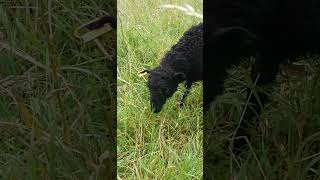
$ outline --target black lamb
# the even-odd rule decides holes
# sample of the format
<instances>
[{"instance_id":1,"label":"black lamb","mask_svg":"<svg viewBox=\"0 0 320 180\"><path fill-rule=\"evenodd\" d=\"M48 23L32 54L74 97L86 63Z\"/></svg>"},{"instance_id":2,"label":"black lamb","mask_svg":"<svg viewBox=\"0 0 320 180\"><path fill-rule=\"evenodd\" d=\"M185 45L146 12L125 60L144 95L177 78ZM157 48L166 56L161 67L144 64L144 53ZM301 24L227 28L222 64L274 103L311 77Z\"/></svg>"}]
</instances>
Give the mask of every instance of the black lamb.
<instances>
[{"instance_id":1,"label":"black lamb","mask_svg":"<svg viewBox=\"0 0 320 180\"><path fill-rule=\"evenodd\" d=\"M179 40L178 43L173 46L170 51L168 51L161 61L160 65L149 72L149 76L147 84L150 92L150 96L151 110L155 113L160 112L167 99L171 97L176 91L178 86L181 82L185 81L186 91L181 99L180 103L183 103L184 99L188 94L191 87L193 83L197 81L202 80L203 65L203 27L202 23L192 27L187 31L184 34Z\"/></svg>"},{"instance_id":2,"label":"black lamb","mask_svg":"<svg viewBox=\"0 0 320 180\"><path fill-rule=\"evenodd\" d=\"M240 0L217 0L213 1L209 1L204 5L206 14L206 19L204 27L205 43L206 45L204 50L205 54L204 70L205 74L204 87L204 104L207 105L214 100L217 95L221 94L223 87L223 81L226 75L226 70L233 65L238 65L242 57L254 56L257 59L251 71L253 81L258 77L257 83L259 86L268 84L274 81L279 68L279 65L287 59L293 60L292 58L309 53L319 54L320 46L320 1L314 0L307 0L303 1L293 0L258 0L254 1ZM259 93L262 103L266 102L266 95ZM257 104L255 98L251 98L251 103ZM260 109L258 105L256 109L259 113Z\"/></svg>"},{"instance_id":3,"label":"black lamb","mask_svg":"<svg viewBox=\"0 0 320 180\"><path fill-rule=\"evenodd\" d=\"M213 1L206 1L204 5L205 11L204 36L205 36L204 63L204 78L203 82L204 96L204 104L207 108L217 95L221 94L223 89L223 82L227 74L227 69L234 65L238 65L243 57L247 57L251 56L255 57L255 63L251 70L252 80L257 82L257 86L264 86L275 81L279 69L279 65L288 59L292 60L299 56L309 54L319 54L320 50L320 0L260 0L215 0ZM248 108L246 113L238 135L246 135L246 130L248 120L260 113L261 109L268 99L266 94L258 91L258 96L252 96L249 101L253 108ZM207 126L211 125L209 120Z\"/></svg>"}]
</instances>

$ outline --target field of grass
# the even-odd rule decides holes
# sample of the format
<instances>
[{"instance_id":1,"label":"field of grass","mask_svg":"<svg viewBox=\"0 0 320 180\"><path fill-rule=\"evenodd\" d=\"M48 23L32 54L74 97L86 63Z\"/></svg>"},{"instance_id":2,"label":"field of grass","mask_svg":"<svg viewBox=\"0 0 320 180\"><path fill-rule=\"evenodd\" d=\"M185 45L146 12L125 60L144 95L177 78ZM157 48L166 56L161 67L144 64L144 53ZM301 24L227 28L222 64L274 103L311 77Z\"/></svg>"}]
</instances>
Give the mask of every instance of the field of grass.
<instances>
[{"instance_id":1,"label":"field of grass","mask_svg":"<svg viewBox=\"0 0 320 180\"><path fill-rule=\"evenodd\" d=\"M127 1L122 1L118 0L118 57L118 116L117 134L118 166L118 179L201 179L202 175L202 120L203 116L202 107L202 83L194 85L184 107L180 108L177 103L182 94L183 85L181 85L178 92L166 103L162 111L158 114L153 114L150 109L149 94L146 84L147 76L139 77L139 71L156 67L165 53L171 46L175 44L185 31L192 26L202 21L202 20L196 17L186 15L180 11L171 9L159 9L158 7L165 4L183 5L186 3L191 5L197 12L202 13L202 1L198 0L175 0L171 1L159 0Z\"/></svg>"},{"instance_id":2,"label":"field of grass","mask_svg":"<svg viewBox=\"0 0 320 180\"><path fill-rule=\"evenodd\" d=\"M115 136L116 77L112 71L115 67L116 32L112 31L104 35L100 39L101 50L97 47L98 41L85 43L74 36L75 29L88 21L106 14L116 15L116 1L108 0L72 0L64 1L50 0L46 1L36 0L18 0L12 1L0 0L0 179L28 179L32 180L55 179L104 179L112 174L115 178Z\"/></svg>"},{"instance_id":3,"label":"field of grass","mask_svg":"<svg viewBox=\"0 0 320 180\"><path fill-rule=\"evenodd\" d=\"M295 75L285 76L284 70L270 90L271 101L264 109L259 120L247 132L253 137L248 150L235 157L226 145L232 140L232 134L238 125L242 109L246 102L246 88L251 86L248 69L250 65L249 61L229 71L229 76L225 83L225 94L217 98L213 105L205 123L203 123L202 94L202 83L195 84L185 102L185 106L180 108L177 103L182 94L183 85L165 105L159 114L150 113L149 93L146 84L147 76L139 77L138 73L144 69L150 69L158 65L162 57L189 27L202 21L198 17L189 16L178 10L157 8L165 4L181 5L190 4L198 12L202 13L202 0L149 0L131 1L87 0L49 1L33 0L0 0L0 179L108 179L112 173L115 177L115 157L117 156L117 179L202 179L203 171L203 161L206 160L205 168L213 179L311 180L320 178L320 74L319 57L302 57L300 69ZM113 15L118 14L118 32L113 31L103 35L99 40L85 43L73 35L77 27L96 17L102 16L107 12ZM204 126L210 130L211 143L207 151L203 152L203 134ZM115 132L116 106L117 104L117 137ZM117 57L117 78L114 76ZM114 145L117 139L117 154ZM117 41L117 55L115 50Z\"/></svg>"}]
</instances>

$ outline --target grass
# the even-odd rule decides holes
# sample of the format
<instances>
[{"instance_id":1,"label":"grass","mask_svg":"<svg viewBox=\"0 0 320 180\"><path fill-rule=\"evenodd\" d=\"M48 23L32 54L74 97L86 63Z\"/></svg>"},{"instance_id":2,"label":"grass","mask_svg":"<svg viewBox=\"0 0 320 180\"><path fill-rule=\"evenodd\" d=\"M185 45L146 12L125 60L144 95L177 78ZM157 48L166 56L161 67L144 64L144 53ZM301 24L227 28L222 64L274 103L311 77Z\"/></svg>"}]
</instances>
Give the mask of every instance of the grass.
<instances>
[{"instance_id":1,"label":"grass","mask_svg":"<svg viewBox=\"0 0 320 180\"><path fill-rule=\"evenodd\" d=\"M241 111L246 101L246 88L250 86L250 81L248 69L250 63L244 63L241 67L230 70L229 77L225 83L226 88L225 94L219 97L212 107L210 115L204 124L205 128L212 128L210 142L211 144L207 145L209 157L206 158L206 168L211 169L205 172L215 179L264 179L307 180L320 179L320 166L319 159L320 148L319 144L320 128L320 68L318 61L319 57L301 57L299 62L304 66L299 67L298 73L282 70L282 75L279 75L275 84L268 90L271 100L264 109L258 121L251 126L248 131L252 138L250 142L248 151L244 151L236 158L231 151L226 148L226 144L232 140L232 134L236 128L241 115ZM284 72L288 72L292 75L287 76Z\"/></svg>"},{"instance_id":2,"label":"grass","mask_svg":"<svg viewBox=\"0 0 320 180\"><path fill-rule=\"evenodd\" d=\"M115 68L115 58L111 59L101 52L95 42L84 43L74 36L75 29L82 24L96 17L103 16L106 12L116 15L116 2L107 0L58 1L54 0L44 1L38 0L32 1L26 0L6 1L0 0L0 179L104 179L115 175L115 133L116 79L111 70ZM101 44L110 55L115 54L116 34L114 30L100 38Z\"/></svg>"},{"instance_id":3,"label":"grass","mask_svg":"<svg viewBox=\"0 0 320 180\"><path fill-rule=\"evenodd\" d=\"M163 110L158 114L151 113L149 99L149 93L146 84L147 77L139 77L138 72L144 69L150 69L157 66L163 56L178 40L187 29L201 21L199 18L188 16L177 10L162 10L157 7L166 4L182 5L187 3L194 7L197 12L202 12L202 1L196 0L176 0L172 1L154 0L146 0L142 1L118 1L118 97L118 123L117 127L118 173L118 179L201 179L202 177L202 103L202 83L194 85L184 107L180 108L177 103L182 94L182 85L178 91L166 104Z\"/></svg>"},{"instance_id":4,"label":"grass","mask_svg":"<svg viewBox=\"0 0 320 180\"><path fill-rule=\"evenodd\" d=\"M180 108L176 105L182 94L183 87L167 102L161 113L155 115L150 112L148 91L146 85L146 77L139 77L138 72L143 69L156 67L164 54L181 36L191 26L202 20L172 9L162 10L158 9L159 5L168 4L182 5L187 3L194 7L198 12L202 12L202 2L198 0L176 0L166 1L154 0L113 2L104 0L34 1L24 0L8 1L0 0L0 179L105 179L116 173L113 164L117 156L118 179L202 179L202 164L204 159L211 163L210 171L204 172L215 179L268 179L309 180L320 179L320 130L320 70L318 57L303 57L301 62L306 66L307 71L301 75L287 77L281 74L270 92L271 100L264 109L259 120L248 131L253 137L248 151L244 151L239 157L235 157L225 146L230 140L240 118L242 109L246 101L246 88L251 84L248 71L249 62L229 71L229 78L225 81L226 92L214 102L210 114L210 127L214 128L211 135L213 144L209 152L204 153L207 157L203 158L202 140L203 136L202 83L194 85L184 107ZM118 80L114 76L116 32L108 33L99 38L102 45L113 58L111 59L99 50L96 42L90 42L85 44L74 36L74 30L79 26L97 16L102 16L106 12L116 15L115 3L118 3L118 37L117 42ZM115 93L117 87L118 93L117 154L115 152Z\"/></svg>"}]
</instances>

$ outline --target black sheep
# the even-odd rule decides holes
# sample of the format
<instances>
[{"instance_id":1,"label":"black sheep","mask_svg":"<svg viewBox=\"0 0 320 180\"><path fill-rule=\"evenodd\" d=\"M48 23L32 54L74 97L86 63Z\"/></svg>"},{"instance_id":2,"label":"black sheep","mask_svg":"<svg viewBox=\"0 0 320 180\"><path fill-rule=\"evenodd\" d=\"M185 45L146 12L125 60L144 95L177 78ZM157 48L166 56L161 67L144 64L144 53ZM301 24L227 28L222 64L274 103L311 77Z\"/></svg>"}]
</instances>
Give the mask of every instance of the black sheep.
<instances>
[{"instance_id":1,"label":"black sheep","mask_svg":"<svg viewBox=\"0 0 320 180\"><path fill-rule=\"evenodd\" d=\"M171 97L176 91L178 86L181 82L185 81L186 91L183 95L180 103L182 103L185 98L188 94L191 87L193 83L197 81L202 80L203 65L203 29L202 31L203 26L201 22L200 24L192 27L187 31L184 34L179 40L178 43L173 46L170 51L168 51L161 61L160 66L157 67L150 71L146 71L150 73L147 84L150 92L150 98L151 108L154 113L160 112L167 99Z\"/></svg>"},{"instance_id":2,"label":"black sheep","mask_svg":"<svg viewBox=\"0 0 320 180\"><path fill-rule=\"evenodd\" d=\"M257 85L261 87L274 82L279 69L279 65L288 59L292 60L299 56L307 54L319 54L320 46L320 1L316 0L251 0L215 0L213 1L206 1L204 5L205 10L204 37L205 35L204 64L204 78L203 82L204 96L204 106L208 109L209 105L223 90L223 82L227 74L227 69L234 65L238 65L243 57L247 57L251 56L255 57L255 63L251 70L252 80L257 82ZM260 113L262 107L268 100L267 95L258 90L259 101L256 96L252 96L249 100L253 108L248 108L235 136L246 136L250 139L247 129L248 125L253 117ZM234 142L234 149L237 154L247 144L245 140L240 138ZM204 122L206 128L209 129L214 125L210 122L210 118L206 118ZM214 140L208 133L204 133L206 141Z\"/></svg>"},{"instance_id":3,"label":"black sheep","mask_svg":"<svg viewBox=\"0 0 320 180\"><path fill-rule=\"evenodd\" d=\"M257 83L259 86L268 84L274 82L280 64L288 58L293 58L308 53L319 53L320 47L320 1L314 0L306 0L302 1L294 0L257 0L253 1L243 0L216 0L214 1L207 1L204 5L206 14L205 15L206 20L204 25L205 47L205 53L204 70L205 74L204 85L204 105L206 106L213 101L215 97L221 93L223 89L223 81L226 75L226 70L233 65L238 65L242 57L254 56L256 60L255 64L252 68L251 73L253 81L258 77ZM266 95L259 93L260 99L263 105L267 99ZM251 102L257 105L257 100L251 97ZM260 106L256 106L256 111L260 112Z\"/></svg>"}]
</instances>

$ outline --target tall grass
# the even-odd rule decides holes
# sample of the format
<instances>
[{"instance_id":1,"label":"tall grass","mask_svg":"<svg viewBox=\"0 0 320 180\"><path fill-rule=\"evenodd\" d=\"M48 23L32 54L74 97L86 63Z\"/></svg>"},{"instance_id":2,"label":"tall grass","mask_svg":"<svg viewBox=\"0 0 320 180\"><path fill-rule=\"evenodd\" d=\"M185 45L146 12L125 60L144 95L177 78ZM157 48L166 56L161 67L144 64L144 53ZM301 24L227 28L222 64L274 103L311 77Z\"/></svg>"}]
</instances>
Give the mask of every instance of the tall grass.
<instances>
[{"instance_id":1,"label":"tall grass","mask_svg":"<svg viewBox=\"0 0 320 180\"><path fill-rule=\"evenodd\" d=\"M195 8L197 12L202 12L202 2L198 0L176 0L172 1L154 0L145 0L141 1L118 1L118 95L118 129L117 133L118 166L118 179L201 179L202 175L202 90L201 83L195 85L187 99L184 107L180 108L177 103L181 96L183 87L181 86L176 94L167 102L162 111L158 114L151 113L149 99L149 94L146 84L147 77L139 77L138 72L146 68L152 68L159 65L160 60L163 56L178 40L187 29L201 21L199 18L187 15L178 10L168 9L159 9L161 5L167 4L182 5L186 3Z\"/></svg>"},{"instance_id":2,"label":"tall grass","mask_svg":"<svg viewBox=\"0 0 320 180\"><path fill-rule=\"evenodd\" d=\"M85 44L73 35L76 27L96 17L103 15L107 12L116 15L116 2L107 0L82 0L58 1L54 0L42 1L16 0L14 1L0 1L0 175L1 179L104 179L112 174L115 175L115 170L112 166L115 162L114 133L116 80L112 72L115 59L109 59L100 52L96 44L92 42ZM115 54L116 33L112 32L101 37L102 43L106 50L111 54Z\"/></svg>"}]
</instances>

